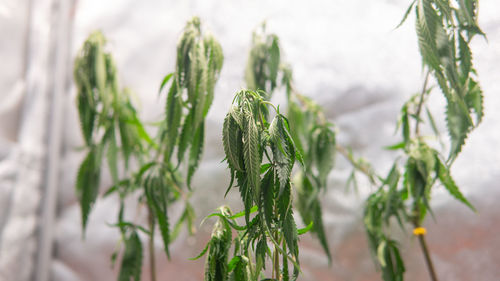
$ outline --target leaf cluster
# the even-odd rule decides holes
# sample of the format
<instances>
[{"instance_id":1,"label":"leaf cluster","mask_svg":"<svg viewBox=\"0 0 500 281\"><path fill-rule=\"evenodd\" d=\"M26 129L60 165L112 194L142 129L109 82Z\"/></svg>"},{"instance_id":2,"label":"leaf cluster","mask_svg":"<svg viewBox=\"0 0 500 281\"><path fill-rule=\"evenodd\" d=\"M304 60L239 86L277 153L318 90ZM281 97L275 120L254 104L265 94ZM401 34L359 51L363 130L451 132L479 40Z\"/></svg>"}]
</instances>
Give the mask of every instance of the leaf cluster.
<instances>
[{"instance_id":1,"label":"leaf cluster","mask_svg":"<svg viewBox=\"0 0 500 281\"><path fill-rule=\"evenodd\" d=\"M299 152L304 158L305 165L303 171L297 171L293 176L297 194L296 206L306 226L313 223L312 231L318 238L330 262L331 256L323 225L321 204L320 199L321 191L326 191L327 179L328 175L333 168L336 148L335 133L331 124L327 121L321 108L314 101L295 91L293 84L293 75L291 67L282 61L281 50L278 37L274 34L268 34L265 30L265 25L259 30L254 33L251 50L249 56L245 75L247 86L251 88L265 89L269 94L265 97L270 99L273 91L280 87L285 87L287 99L287 114L290 121L290 134Z\"/></svg>"},{"instance_id":2,"label":"leaf cluster","mask_svg":"<svg viewBox=\"0 0 500 281\"><path fill-rule=\"evenodd\" d=\"M196 17L187 23L183 33L177 46L176 72L166 76L161 84L160 91L172 80L167 97L164 126L161 133L161 142L164 146L164 158L165 162L170 162L175 147L177 147L177 166L182 162L189 148L187 183L190 188L192 177L199 164L203 150L204 130L204 120L213 101L215 84L218 79L223 62L222 48L212 35L202 33L199 19Z\"/></svg>"},{"instance_id":3,"label":"leaf cluster","mask_svg":"<svg viewBox=\"0 0 500 281\"><path fill-rule=\"evenodd\" d=\"M290 280L288 269L288 262L292 262L294 269L291 277L294 281L299 274L298 243L298 231L293 217L292 206L292 195L291 174L294 163L298 161L303 164L302 157L291 137L289 123L286 117L276 109L276 115L271 122L267 122L265 107L275 107L263 98L264 94L249 90L241 90L236 95L233 101L233 105L225 118L223 126L223 143L226 159L231 176L231 181L228 191L235 185L238 189L244 205L244 211L238 215L232 216L224 208L218 215L223 221L216 225L216 230L223 225L229 232L230 227L238 232L238 236L235 240L235 250L233 259L228 264L226 275L237 280L258 280L267 258L273 259L273 278L281 280ZM216 280L209 277L215 275L214 266L208 266L213 259L211 250L207 259L207 270L205 274L205 280ZM245 226L238 226L234 220L238 216L244 216ZM274 247L274 254L268 246L269 241ZM283 263L280 268L279 256L283 256ZM220 241L214 235L211 241ZM212 249L213 242L209 242L208 248ZM219 247L216 249L225 249L228 247Z\"/></svg>"},{"instance_id":4,"label":"leaf cluster","mask_svg":"<svg viewBox=\"0 0 500 281\"><path fill-rule=\"evenodd\" d=\"M427 213L432 213L430 205L432 189L440 184L456 199L475 211L472 205L461 192L451 175L450 169L453 162L459 154L469 132L481 121L483 114L482 95L472 63L472 54L468 45L475 35L484 35L477 23L477 0L461 1L421 0L415 0L410 6L402 21L403 22L414 7L416 16L416 31L418 36L420 51L427 72L422 91L412 97L403 105L398 123L402 138L401 142L387 149L402 151L404 164L400 168L398 164L400 159L396 160L387 177L382 178L379 188L367 199L364 214L364 222L372 254L381 271L384 280L403 280L405 268L399 249L399 244L390 237L391 221L397 221L402 229L408 224L416 228L421 226ZM446 98L446 118L448 131L450 138L450 150L447 156L430 146L420 132L419 125L424 122L422 112L425 107L428 124L439 139L439 133L433 117L426 104L427 98L432 93L432 87L427 87L431 75ZM421 238L420 243L426 242Z\"/></svg>"},{"instance_id":5,"label":"leaf cluster","mask_svg":"<svg viewBox=\"0 0 500 281\"><path fill-rule=\"evenodd\" d=\"M118 223L112 225L120 229L125 246L119 280L139 280L142 260L142 246L136 230L144 231L153 242L156 225L159 228L166 255L170 257L169 244L179 233L183 223L186 223L189 233L193 233L194 211L188 201L189 194L182 190L183 181L179 168L188 149L187 170L187 183L189 187L202 155L204 138L204 121L213 100L215 83L218 79L223 61L222 50L219 43L209 34L202 34L199 18L193 18L186 26L178 44L176 72L166 75L162 82L160 91L170 83L165 110L165 120L161 121L156 139L150 138L138 116L137 112L130 100L127 90L119 90L116 75L116 69L110 54L104 51L105 38L99 31L91 34L85 43L75 61L75 80L78 90L77 100L82 130L88 152L79 169L76 188L80 199L83 227L85 229L90 211L97 198L102 161L106 157L114 185L103 196L118 193L120 200L120 210L118 214ZM124 198L140 190L139 204L147 206L151 222L148 230L138 224L124 220ZM185 200L185 210L172 228L168 215L168 206L180 199ZM129 163L131 159L138 168L136 172L129 171ZM171 160L171 154L177 149L177 164ZM119 160L124 160L124 167L119 166Z\"/></svg>"},{"instance_id":6,"label":"leaf cluster","mask_svg":"<svg viewBox=\"0 0 500 281\"><path fill-rule=\"evenodd\" d=\"M81 164L78 173L76 184L76 188L82 212L82 226L85 231L91 209L97 198L99 187L102 162L106 158L110 173L115 184L119 181L119 157L123 158L126 169L132 156L140 159L147 149L153 142L145 130L138 117L137 111L131 102L129 91L125 89L119 89L117 79L116 68L111 55L104 50L105 44L105 37L98 31L91 34L84 44L75 60L74 73L75 82L77 87L77 104L82 132L84 138L87 155Z\"/></svg>"},{"instance_id":7,"label":"leaf cluster","mask_svg":"<svg viewBox=\"0 0 500 281\"><path fill-rule=\"evenodd\" d=\"M480 123L483 115L483 96L472 61L472 55L469 44L475 35L485 35L477 24L477 18L478 0L460 0L454 5L453 1L431 0L417 0L411 5L415 5L416 27L420 52L425 65L433 75L439 87L447 100L446 115L447 126L451 144L448 158L452 162L461 150L469 132Z\"/></svg>"},{"instance_id":8,"label":"leaf cluster","mask_svg":"<svg viewBox=\"0 0 500 281\"><path fill-rule=\"evenodd\" d=\"M266 32L265 23L264 22L259 30L254 31L252 39L252 43L250 53L248 57L245 73L245 81L248 88L255 91L260 90L269 95L264 98L270 100L274 90L278 85L278 74L280 66L280 50L278 37L274 34L267 34Z\"/></svg>"}]
</instances>

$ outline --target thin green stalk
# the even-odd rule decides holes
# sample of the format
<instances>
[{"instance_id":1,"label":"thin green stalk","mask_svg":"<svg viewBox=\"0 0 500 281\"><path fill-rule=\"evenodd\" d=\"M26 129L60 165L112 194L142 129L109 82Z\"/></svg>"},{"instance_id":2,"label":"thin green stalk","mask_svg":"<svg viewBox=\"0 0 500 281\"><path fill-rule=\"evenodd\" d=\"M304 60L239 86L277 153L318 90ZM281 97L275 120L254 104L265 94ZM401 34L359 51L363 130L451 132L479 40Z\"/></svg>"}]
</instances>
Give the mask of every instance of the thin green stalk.
<instances>
[{"instance_id":1,"label":"thin green stalk","mask_svg":"<svg viewBox=\"0 0 500 281\"><path fill-rule=\"evenodd\" d=\"M418 235L419 244L423 253L428 270L432 281L438 281L437 276L435 272L434 267L427 245L424 235ZM427 88L428 82L431 72L429 69L426 74L421 93L420 92L420 97L416 113L415 135L418 139L420 136L420 131L419 129L421 109L422 109L425 98L425 94L427 93ZM418 217L420 213L420 209L417 201L415 210L416 216L413 223L415 228L421 227L420 221Z\"/></svg>"},{"instance_id":2,"label":"thin green stalk","mask_svg":"<svg viewBox=\"0 0 500 281\"><path fill-rule=\"evenodd\" d=\"M438 281L437 275L436 275L432 260L430 255L424 235L418 235L418 238L421 249L424 255L424 258L432 281ZM414 223L415 228L420 227L420 225L417 221L417 223Z\"/></svg>"},{"instance_id":3,"label":"thin green stalk","mask_svg":"<svg viewBox=\"0 0 500 281\"><path fill-rule=\"evenodd\" d=\"M336 150L348 160L355 169L361 172L366 175L369 180L371 184L376 185L376 183L375 179L377 178L373 171L371 170L366 166L362 165L355 160L345 147L338 144L336 144Z\"/></svg>"},{"instance_id":4,"label":"thin green stalk","mask_svg":"<svg viewBox=\"0 0 500 281\"><path fill-rule=\"evenodd\" d=\"M154 245L154 233L155 223L152 211L149 205L148 207L148 215L150 232L149 241L149 253L150 269L150 273L151 281L155 281L157 280L156 275L156 267Z\"/></svg>"},{"instance_id":5,"label":"thin green stalk","mask_svg":"<svg viewBox=\"0 0 500 281\"><path fill-rule=\"evenodd\" d=\"M277 280L281 280L280 275L280 264L279 260L280 254L278 250L279 249L275 249L273 256L274 261L273 262L273 272L275 272L274 278ZM278 233L276 232L275 231L274 238L277 242L278 240Z\"/></svg>"},{"instance_id":6,"label":"thin green stalk","mask_svg":"<svg viewBox=\"0 0 500 281\"><path fill-rule=\"evenodd\" d=\"M425 95L427 91L427 88L428 82L431 72L429 69L426 74L424 82L421 93L420 94L420 98L419 103L417 107L417 110L415 114L417 118L416 121L415 133L418 138L420 132L419 128L420 120L420 116L423 104L425 99Z\"/></svg>"}]
</instances>

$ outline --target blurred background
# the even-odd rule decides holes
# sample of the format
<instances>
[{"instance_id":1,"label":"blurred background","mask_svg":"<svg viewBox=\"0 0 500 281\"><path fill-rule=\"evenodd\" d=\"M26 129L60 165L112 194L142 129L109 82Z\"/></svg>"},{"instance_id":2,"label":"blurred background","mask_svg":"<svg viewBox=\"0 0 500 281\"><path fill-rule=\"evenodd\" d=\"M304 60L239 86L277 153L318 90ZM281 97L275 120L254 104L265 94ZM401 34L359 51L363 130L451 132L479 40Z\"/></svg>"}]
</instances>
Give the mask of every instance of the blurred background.
<instances>
[{"instance_id":1,"label":"blurred background","mask_svg":"<svg viewBox=\"0 0 500 281\"><path fill-rule=\"evenodd\" d=\"M151 122L161 119L165 97L159 98L157 93L162 77L174 69L177 38L191 16L200 16L204 28L210 30L222 45L225 59L214 102L207 120L205 151L202 164L194 179L195 193L191 199L197 215L197 233L190 237L184 231L171 246L172 260L165 259L160 238L156 240L158 280L203 280L204 260L188 261L201 251L209 238L213 221L209 220L199 227L202 218L222 204L228 204L235 210L241 210L239 194L232 192L224 199L229 173L222 161L221 127L234 93L244 85L243 75L253 30L267 20L267 29L280 37L285 60L292 65L297 89L323 106L328 118L338 126L338 141L369 161L379 173L386 174L395 155L381 148L399 141L394 133L399 110L405 100L420 89L423 77L412 16L401 28L395 29L411 1L381 0L250 1L236 0L135 1L131 0L0 0L0 169L0 281L37 280L43 281L116 280L119 264L112 268L110 257L117 246L119 231L106 225L115 222L119 201L113 196L98 200L90 217L85 239L82 239L80 211L74 191L77 169L84 156L75 102L75 89L72 78L73 58L88 34L100 28L108 39L108 49L116 59L121 84L133 90L143 120ZM434 221L430 216L426 221L428 241L440 280L500 280L500 207L498 203L500 175L500 94L500 3L496 0L480 0L479 23L489 39L475 38L472 47L476 66L485 95L485 119L472 134L452 170L453 176L478 211L474 213L456 201L439 186L433 194ZM360 177L358 193L347 189L345 183L351 171L350 165L338 156L335 170L330 174L328 191L323 197L324 218L334 262L330 267L317 241L306 235L300 237L302 272L300 280L381 280L371 260L362 224L362 203L371 190L368 184ZM416 239L409 234L400 234L407 266L406 280L429 280ZM441 129L444 133L443 99L437 90L429 102ZM126 215L138 221L146 220L146 211L131 198ZM108 172L104 171L101 192L111 185ZM284 103L284 93L274 93L273 103ZM183 208L172 205L171 216L178 217ZM146 256L143 271L143 280L149 280Z\"/></svg>"}]
</instances>

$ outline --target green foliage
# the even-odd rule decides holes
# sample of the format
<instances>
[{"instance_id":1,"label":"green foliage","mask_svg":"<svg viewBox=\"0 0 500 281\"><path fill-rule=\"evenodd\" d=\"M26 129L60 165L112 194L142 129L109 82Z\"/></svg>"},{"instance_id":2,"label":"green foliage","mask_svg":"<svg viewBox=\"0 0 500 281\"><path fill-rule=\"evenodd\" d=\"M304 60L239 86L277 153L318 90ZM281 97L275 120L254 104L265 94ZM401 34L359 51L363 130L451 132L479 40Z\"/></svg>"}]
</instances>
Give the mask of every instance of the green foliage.
<instances>
[{"instance_id":1,"label":"green foliage","mask_svg":"<svg viewBox=\"0 0 500 281\"><path fill-rule=\"evenodd\" d=\"M291 172L291 163L296 159L303 164L304 170L297 172L293 178L300 178L304 180L294 180L297 192L297 208L306 226L312 223L312 231L318 238L331 263L331 256L323 225L320 200L321 192L326 190L328 174L333 170L336 148L335 133L331 125L326 119L320 106L310 99L296 92L293 85L293 76L291 68L282 62L280 55L281 51L278 37L273 34L266 34L264 24L259 32L254 32L253 40L250 54L248 59L245 78L248 87L252 89L265 89L268 93L264 98L270 98L274 90L279 86L283 86L286 90L288 114L289 120L286 120L286 126L290 127L287 131L290 135L286 137L280 135L277 128L285 124L278 119L272 122L269 129L271 138L278 144L272 149L273 155L278 164L276 169L283 184ZM280 185L279 194L284 191L284 185ZM302 176L305 171L306 177Z\"/></svg>"},{"instance_id":2,"label":"green foliage","mask_svg":"<svg viewBox=\"0 0 500 281\"><path fill-rule=\"evenodd\" d=\"M219 213L211 214L220 218L214 229L214 234L207 246L210 250L207 259L205 280L258 280L267 258L271 258L273 262L273 278L281 280L284 273L288 277L288 260L294 265L292 280L296 279L299 273L298 246L298 233L292 211L292 186L290 182L291 172L295 162L297 149L290 134L288 120L276 110L276 115L271 122L266 121L268 107L273 105L263 99L264 94L249 90L242 90L236 94L232 106L225 119L223 127L223 141L227 164L232 177L237 179L236 183L244 205L244 212L232 216L227 207L221 208ZM232 237L220 239L221 228L229 234L233 228L239 234L234 241L234 257L227 263L227 250L231 245ZM244 215L246 226L239 226L234 219ZM282 268L280 267L279 256L284 258ZM268 242L275 246L269 249ZM224 246L219 245L224 240ZM251 254L253 248L255 256ZM216 276L220 279L212 279Z\"/></svg>"},{"instance_id":3,"label":"green foliage","mask_svg":"<svg viewBox=\"0 0 500 281\"><path fill-rule=\"evenodd\" d=\"M460 152L468 134L481 121L483 114L483 98L472 62L472 55L469 44L475 34L484 35L477 24L477 1L458 1L458 7L453 6L452 2L437 0L416 0L411 5L404 17L403 22L415 5L416 29L420 51L427 72L422 91L409 99L402 107L398 125L401 130L402 142L388 148L403 151L404 169L399 168L397 159L387 177L382 179L378 189L367 199L364 214L364 222L368 236L369 244L376 263L381 270L383 280L402 280L405 269L404 262L400 256L399 245L390 235L391 222L396 220L404 231L407 223L419 229L427 213L433 213L430 207L431 193L437 182L441 183L453 197L474 210L473 206L463 195L450 174L451 165ZM439 139L439 134L433 117L426 105L426 99L432 92L432 87L427 87L430 77L434 78L446 100L446 119L450 141L450 149L447 157L426 143L426 138L421 135L419 127L423 121L421 114L425 107L429 127ZM422 245L427 264L431 264L424 238L420 236L419 241ZM435 273L430 269L431 279L435 280Z\"/></svg>"},{"instance_id":4,"label":"green foliage","mask_svg":"<svg viewBox=\"0 0 500 281\"><path fill-rule=\"evenodd\" d=\"M212 35L202 33L199 19L195 17L187 23L177 47L177 55L176 68L168 94L166 106L166 126L162 141L165 145L165 161L169 161L175 146L177 145L177 155L178 165L182 162L186 151L190 148L189 154L187 183L190 186L192 176L197 168L203 151L204 119L213 100L215 83L218 79L223 62L222 48ZM170 78L165 77L166 82L162 83L161 90Z\"/></svg>"},{"instance_id":5,"label":"green foliage","mask_svg":"<svg viewBox=\"0 0 500 281\"><path fill-rule=\"evenodd\" d=\"M205 281L221 281L228 280L228 263L229 251L232 240L232 236L231 229L228 223L221 219L220 218L214 228L211 239L207 246L208 248L208 255L205 268ZM228 212L226 209L221 209L221 213ZM234 263L229 265L229 266L233 267Z\"/></svg>"},{"instance_id":6,"label":"green foliage","mask_svg":"<svg viewBox=\"0 0 500 281\"><path fill-rule=\"evenodd\" d=\"M115 67L110 54L104 51L105 38L99 31L90 35L76 59L74 74L78 90L77 101L82 131L88 153L79 170L76 185L82 211L83 232L85 229L91 209L98 196L102 160L106 157L114 185L106 192L105 197L116 192L121 200L117 223L125 243L125 248L118 280L139 280L142 261L142 244L135 230L143 230L154 242L155 227L158 226L163 242L166 255L170 257L169 244L178 234L183 223L187 225L189 233L193 233L194 210L187 201L189 194L182 190L181 174L177 167L183 163L184 155L189 149L186 179L189 188L203 152L204 134L204 121L213 99L215 84L218 78L223 62L222 50L219 44L210 34L202 34L199 18L193 18L186 26L177 47L177 58L176 71L165 76L160 87L160 92L170 84L167 96L164 121L159 125L158 136L154 141L148 134L130 100L128 90L119 90ZM139 204L147 207L151 219L148 231L138 224L124 221L123 214L125 207L123 198L140 191ZM182 198L187 207L172 229L168 213L168 206ZM177 164L171 162L171 156L177 148ZM129 163L133 163L138 169L135 173L129 170ZM118 165L123 161L124 165Z\"/></svg>"},{"instance_id":7,"label":"green foliage","mask_svg":"<svg viewBox=\"0 0 500 281\"><path fill-rule=\"evenodd\" d=\"M264 98L270 99L274 90L278 84L278 73L280 65L280 53L279 40L277 36L273 34L266 34L265 29L265 23L261 26L261 30L255 31L253 34L251 50L248 59L245 74L245 81L249 89L257 91L258 90L262 90L269 95Z\"/></svg>"},{"instance_id":8,"label":"green foliage","mask_svg":"<svg viewBox=\"0 0 500 281\"><path fill-rule=\"evenodd\" d=\"M119 90L116 75L116 69L111 55L104 51L105 38L100 32L93 32L85 42L75 61L74 77L77 88L77 105L79 112L81 126L88 154L79 169L76 185L82 211L82 226L85 231L89 215L98 195L100 174L103 156L107 158L109 168L115 183L118 181L119 151L127 166L129 158L133 155L137 157L144 153L147 145L151 140L139 121L136 110L132 105L127 90ZM118 148L117 136L122 144Z\"/></svg>"},{"instance_id":9,"label":"green foliage","mask_svg":"<svg viewBox=\"0 0 500 281\"><path fill-rule=\"evenodd\" d=\"M449 1L425 0L418 0L415 8L416 16L416 26L420 50L424 63L433 74L447 101L447 122L451 143L450 152L448 157L452 162L461 150L469 132L481 121L483 115L482 102L482 93L476 80L475 73L472 63L472 54L470 50L469 43L475 35L484 35L477 23L477 0L463 1L458 1L459 7L455 9ZM473 122L472 113L476 114L476 122ZM477 102L466 102L473 99Z\"/></svg>"},{"instance_id":10,"label":"green foliage","mask_svg":"<svg viewBox=\"0 0 500 281\"><path fill-rule=\"evenodd\" d=\"M140 280L142 264L143 257L142 244L136 230L132 229L129 235L125 240L125 249L122 260L119 277L118 278L119 281L130 281L131 279L135 281L139 281Z\"/></svg>"}]
</instances>

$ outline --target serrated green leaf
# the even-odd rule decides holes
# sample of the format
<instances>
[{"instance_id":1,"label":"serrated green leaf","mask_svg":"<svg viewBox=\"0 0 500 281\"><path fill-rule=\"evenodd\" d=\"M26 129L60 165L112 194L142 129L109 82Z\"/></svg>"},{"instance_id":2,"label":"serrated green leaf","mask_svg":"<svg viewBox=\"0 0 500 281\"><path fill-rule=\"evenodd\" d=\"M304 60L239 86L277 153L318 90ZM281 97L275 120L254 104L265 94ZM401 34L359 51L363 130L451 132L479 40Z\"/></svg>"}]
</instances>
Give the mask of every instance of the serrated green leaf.
<instances>
[{"instance_id":1,"label":"serrated green leaf","mask_svg":"<svg viewBox=\"0 0 500 281\"><path fill-rule=\"evenodd\" d=\"M298 237L296 225L292 215L291 208L290 210L283 219L282 224L283 230L283 235L285 239L287 245L290 251L294 257L298 257Z\"/></svg>"},{"instance_id":2,"label":"serrated green leaf","mask_svg":"<svg viewBox=\"0 0 500 281\"><path fill-rule=\"evenodd\" d=\"M266 240L267 239L260 239L258 243L257 244L255 254L256 268L256 272L260 273L262 269L265 269L266 252L268 251L268 246Z\"/></svg>"},{"instance_id":3,"label":"serrated green leaf","mask_svg":"<svg viewBox=\"0 0 500 281\"><path fill-rule=\"evenodd\" d=\"M466 137L470 130L470 124L468 118L464 115L463 111L457 103L450 100L447 105L446 116L447 125L451 143L449 158L453 160L457 156L465 142Z\"/></svg>"},{"instance_id":4,"label":"serrated green leaf","mask_svg":"<svg viewBox=\"0 0 500 281\"><path fill-rule=\"evenodd\" d=\"M131 234L125 241L125 251L123 255L118 281L130 281L131 279L135 281L139 281L140 280L142 264L143 256L142 245L138 235L135 230L132 230Z\"/></svg>"},{"instance_id":5,"label":"serrated green leaf","mask_svg":"<svg viewBox=\"0 0 500 281\"><path fill-rule=\"evenodd\" d=\"M311 223L313 223L313 231L317 236L320 243L323 249L327 256L329 263L331 263L332 259L327 237L324 227L322 215L322 210L320 202L317 198L313 203L312 206L312 214L313 214Z\"/></svg>"},{"instance_id":6,"label":"serrated green leaf","mask_svg":"<svg viewBox=\"0 0 500 281\"><path fill-rule=\"evenodd\" d=\"M410 5L406 11L402 19L398 25L397 24L396 29L403 25L403 24L406 20L410 13L416 1L417 0L414 0Z\"/></svg>"},{"instance_id":7,"label":"serrated green leaf","mask_svg":"<svg viewBox=\"0 0 500 281\"><path fill-rule=\"evenodd\" d=\"M186 117L183 124L177 149L177 154L178 164L179 166L182 162L184 158L185 153L189 146L190 146L193 133L193 122L192 117L193 119L192 110Z\"/></svg>"},{"instance_id":8,"label":"serrated green leaf","mask_svg":"<svg viewBox=\"0 0 500 281\"><path fill-rule=\"evenodd\" d=\"M274 177L274 173L273 169L269 169L262 180L261 188L262 196L261 194L262 206L262 210L264 215L265 221L270 230L275 216L274 215L275 198L274 194L275 184Z\"/></svg>"},{"instance_id":9,"label":"serrated green leaf","mask_svg":"<svg viewBox=\"0 0 500 281\"><path fill-rule=\"evenodd\" d=\"M421 54L424 61L430 67L437 72L441 74L440 62L438 53L438 49L436 43L436 27L439 23L439 18L435 10L432 6L430 1L426 0L418 0L416 8L416 28L418 37L418 41Z\"/></svg>"},{"instance_id":10,"label":"serrated green leaf","mask_svg":"<svg viewBox=\"0 0 500 281\"><path fill-rule=\"evenodd\" d=\"M107 139L108 146L107 149L107 156L106 154L109 170L114 184L118 183L119 178L118 175L118 147L116 141L115 133L115 129L114 126L113 126L108 129L109 135Z\"/></svg>"},{"instance_id":11,"label":"serrated green leaf","mask_svg":"<svg viewBox=\"0 0 500 281\"><path fill-rule=\"evenodd\" d=\"M226 157L227 161L231 168L239 171L243 171L241 160L243 157L243 152L242 133L238 125L230 113L228 113L224 119L223 130L223 142L224 150Z\"/></svg>"},{"instance_id":12,"label":"serrated green leaf","mask_svg":"<svg viewBox=\"0 0 500 281\"><path fill-rule=\"evenodd\" d=\"M235 263L234 264L234 270L231 274L229 280L234 281L248 281L249 279L248 260L249 259L244 256L237 256L230 261ZM228 268L229 270L229 265Z\"/></svg>"},{"instance_id":13,"label":"serrated green leaf","mask_svg":"<svg viewBox=\"0 0 500 281\"><path fill-rule=\"evenodd\" d=\"M459 48L460 58L459 56L461 72L464 79L468 78L472 67L472 54L468 44L460 33L458 33L459 41L458 39L459 44Z\"/></svg>"},{"instance_id":14,"label":"serrated green leaf","mask_svg":"<svg viewBox=\"0 0 500 281\"><path fill-rule=\"evenodd\" d=\"M82 221L83 234L86 228L89 214L97 198L99 187L100 174L102 154L102 147L92 147L84 161L82 162L78 171L76 185L76 189L80 202Z\"/></svg>"},{"instance_id":15,"label":"serrated green leaf","mask_svg":"<svg viewBox=\"0 0 500 281\"><path fill-rule=\"evenodd\" d=\"M473 110L475 114L476 118L475 126L477 126L482 120L484 114L483 101L483 94L482 90L480 86L477 82L472 79L469 79L468 88L468 93L466 94L465 101L467 105L468 108Z\"/></svg>"},{"instance_id":16,"label":"serrated green leaf","mask_svg":"<svg viewBox=\"0 0 500 281\"><path fill-rule=\"evenodd\" d=\"M175 79L171 86L167 97L166 108L166 135L165 160L169 161L175 145L177 142L178 131L180 126L182 115L182 105L181 100L178 94L177 81L176 83Z\"/></svg>"},{"instance_id":17,"label":"serrated green leaf","mask_svg":"<svg viewBox=\"0 0 500 281\"><path fill-rule=\"evenodd\" d=\"M232 238L231 231L227 225L223 222L220 219L215 226L212 235L212 237L209 243L209 251L206 262L205 269L205 281L224 281L228 280L228 254L231 243Z\"/></svg>"},{"instance_id":18,"label":"serrated green leaf","mask_svg":"<svg viewBox=\"0 0 500 281\"><path fill-rule=\"evenodd\" d=\"M258 129L253 117L249 114L246 118L246 129L243 133L244 158L244 162L247 175L248 187L251 191L256 201L260 194L260 169L261 157L260 138Z\"/></svg>"},{"instance_id":19,"label":"serrated green leaf","mask_svg":"<svg viewBox=\"0 0 500 281\"><path fill-rule=\"evenodd\" d=\"M188 171L187 180L188 187L192 186L191 185L191 181L192 177L198 166L203 152L204 140L204 123L201 123L195 133L192 142L189 155Z\"/></svg>"},{"instance_id":20,"label":"serrated green leaf","mask_svg":"<svg viewBox=\"0 0 500 281\"><path fill-rule=\"evenodd\" d=\"M271 82L272 83L276 84L276 82L280 60L280 53L279 42L278 37L274 35L273 37L272 35L272 42L269 49L269 61L268 65L269 69L269 78Z\"/></svg>"},{"instance_id":21,"label":"serrated green leaf","mask_svg":"<svg viewBox=\"0 0 500 281\"><path fill-rule=\"evenodd\" d=\"M234 257L229 261L228 266L228 272L232 272L235 268L238 262L239 263L241 259L241 257L240 256L236 256Z\"/></svg>"},{"instance_id":22,"label":"serrated green leaf","mask_svg":"<svg viewBox=\"0 0 500 281\"><path fill-rule=\"evenodd\" d=\"M148 176L144 182L144 189L148 204L152 209L155 218L158 223L164 246L164 249L167 256L170 260L170 253L169 249L170 239L170 234L168 212L167 208L168 204L168 189L164 181L164 177L166 172L162 169L154 171Z\"/></svg>"},{"instance_id":23,"label":"serrated green leaf","mask_svg":"<svg viewBox=\"0 0 500 281\"><path fill-rule=\"evenodd\" d=\"M459 201L466 205L472 210L476 213L476 210L473 205L469 202L461 192L460 190L451 176L450 173L449 169L443 163L437 159L439 162L437 166L436 165L437 169L436 173L437 173L440 180L440 181L450 194L454 197Z\"/></svg>"},{"instance_id":24,"label":"serrated green leaf","mask_svg":"<svg viewBox=\"0 0 500 281\"><path fill-rule=\"evenodd\" d=\"M320 184L321 188L326 188L327 180L328 175L333 168L334 164L335 146L336 146L335 137L334 133L326 127L322 128L317 136L314 149L314 157L316 166L318 170L318 177Z\"/></svg>"}]
</instances>

